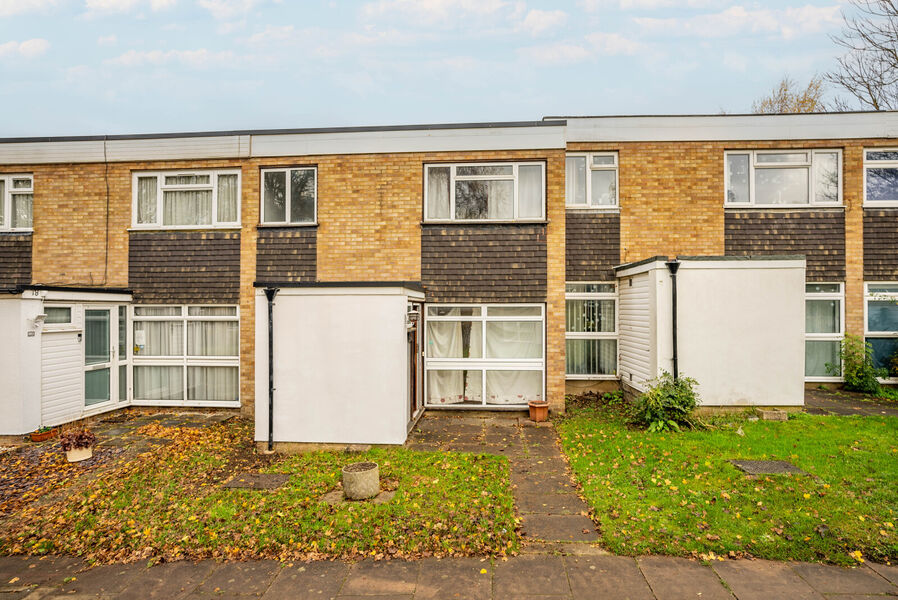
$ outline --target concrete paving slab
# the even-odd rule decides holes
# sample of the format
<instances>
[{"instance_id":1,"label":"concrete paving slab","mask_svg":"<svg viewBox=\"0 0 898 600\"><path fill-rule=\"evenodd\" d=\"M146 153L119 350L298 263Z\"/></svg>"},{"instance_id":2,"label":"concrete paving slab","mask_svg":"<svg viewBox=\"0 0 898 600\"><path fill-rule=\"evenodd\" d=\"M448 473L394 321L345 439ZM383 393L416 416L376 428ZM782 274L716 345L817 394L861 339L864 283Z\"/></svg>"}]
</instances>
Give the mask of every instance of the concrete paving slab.
<instances>
[{"instance_id":1,"label":"concrete paving slab","mask_svg":"<svg viewBox=\"0 0 898 600\"><path fill-rule=\"evenodd\" d=\"M337 600L414 600L415 596L410 594L402 594L398 595L394 594L383 595L379 594L377 595L342 595L337 597Z\"/></svg>"},{"instance_id":2,"label":"concrete paving slab","mask_svg":"<svg viewBox=\"0 0 898 600\"><path fill-rule=\"evenodd\" d=\"M282 567L277 561L264 561L236 562L222 563L208 576L196 590L198 594L230 593L236 591L242 594L251 594L260 595L267 591Z\"/></svg>"},{"instance_id":3,"label":"concrete paving slab","mask_svg":"<svg viewBox=\"0 0 898 600\"><path fill-rule=\"evenodd\" d=\"M116 595L121 600L141 600L147 598L157 598L161 600L181 598L191 593L219 566L210 560L197 563L186 562L166 563L143 570L132 577L127 586Z\"/></svg>"},{"instance_id":4,"label":"concrete paving slab","mask_svg":"<svg viewBox=\"0 0 898 600\"><path fill-rule=\"evenodd\" d=\"M794 563L791 568L816 590L824 594L894 594L898 593L894 586L871 569L864 566L852 568L847 568L828 565L801 563Z\"/></svg>"},{"instance_id":5,"label":"concrete paving slab","mask_svg":"<svg viewBox=\"0 0 898 600\"><path fill-rule=\"evenodd\" d=\"M598 537L593 521L584 515L563 515L523 514L522 519L522 533L530 540L565 542L578 541L597 541Z\"/></svg>"},{"instance_id":6,"label":"concrete paving slab","mask_svg":"<svg viewBox=\"0 0 898 600\"><path fill-rule=\"evenodd\" d=\"M729 587L739 600L768 600L772 598L788 598L792 600L821 600L822 596L792 570L787 563L762 560L739 560L713 563L712 567L717 574Z\"/></svg>"},{"instance_id":7,"label":"concrete paving slab","mask_svg":"<svg viewBox=\"0 0 898 600\"><path fill-rule=\"evenodd\" d=\"M647 582L633 557L610 556L580 557L568 557L564 559L573 597L579 599L600 598L610 600L655 600Z\"/></svg>"},{"instance_id":8,"label":"concrete paving slab","mask_svg":"<svg viewBox=\"0 0 898 600\"><path fill-rule=\"evenodd\" d=\"M42 585L53 582L60 583L66 578L85 568L85 563L79 559L61 556L47 556L43 557L25 556L1 556L0 561L0 590L4 590L4 586L17 587L32 585ZM9 583L16 578L15 582Z\"/></svg>"},{"instance_id":9,"label":"concrete paving slab","mask_svg":"<svg viewBox=\"0 0 898 600\"><path fill-rule=\"evenodd\" d=\"M490 560L474 558L444 559L433 558L420 561L420 568L415 595L415 600L446 600L463 598L473 600L487 600L491 599L492 567Z\"/></svg>"},{"instance_id":10,"label":"concrete paving slab","mask_svg":"<svg viewBox=\"0 0 898 600\"><path fill-rule=\"evenodd\" d=\"M117 595L132 584L140 572L144 570L145 566L136 564L116 564L96 567L70 575L74 579L62 585L60 592L68 596L75 594L98 594Z\"/></svg>"},{"instance_id":11,"label":"concrete paving slab","mask_svg":"<svg viewBox=\"0 0 898 600\"><path fill-rule=\"evenodd\" d=\"M569 595L570 591L562 557L558 556L522 556L504 561L498 561L496 565L493 580L493 599L506 598L520 598L527 594L548 596L549 595Z\"/></svg>"},{"instance_id":12,"label":"concrete paving slab","mask_svg":"<svg viewBox=\"0 0 898 600\"><path fill-rule=\"evenodd\" d=\"M538 478L533 477L530 472L517 472L512 470L510 474L511 483L515 486L520 493L531 493L535 494L544 493L570 493L576 490L576 486L566 472L562 473L541 473Z\"/></svg>"},{"instance_id":13,"label":"concrete paving slab","mask_svg":"<svg viewBox=\"0 0 898 600\"><path fill-rule=\"evenodd\" d=\"M349 566L343 562L335 561L301 563L283 567L271 585L262 597L266 600L292 600L298 598L314 598L322 600L331 600L337 597L349 571Z\"/></svg>"},{"instance_id":14,"label":"concrete paving slab","mask_svg":"<svg viewBox=\"0 0 898 600\"><path fill-rule=\"evenodd\" d=\"M355 564L350 568L341 592L342 595L413 594L416 586L419 569L418 563L398 560L382 561L365 560Z\"/></svg>"},{"instance_id":15,"label":"concrete paving slab","mask_svg":"<svg viewBox=\"0 0 898 600\"><path fill-rule=\"evenodd\" d=\"M717 574L711 568L683 558L651 556L637 559L637 563L658 600L693 600L697 598L704 600L733 600L733 595L725 588Z\"/></svg>"},{"instance_id":16,"label":"concrete paving slab","mask_svg":"<svg viewBox=\"0 0 898 600\"><path fill-rule=\"evenodd\" d=\"M522 513L565 514L577 514L586 513L588 509L585 503L575 493L524 493L519 487L514 495L517 508Z\"/></svg>"},{"instance_id":17,"label":"concrete paving slab","mask_svg":"<svg viewBox=\"0 0 898 600\"><path fill-rule=\"evenodd\" d=\"M874 563L867 563L869 568L894 585L898 587L898 565L886 565Z\"/></svg>"},{"instance_id":18,"label":"concrete paving slab","mask_svg":"<svg viewBox=\"0 0 898 600\"><path fill-rule=\"evenodd\" d=\"M544 458L538 457L528 458L517 459L512 462L512 470L520 474L533 473L565 473L567 469L567 463L559 457L548 457Z\"/></svg>"}]
</instances>

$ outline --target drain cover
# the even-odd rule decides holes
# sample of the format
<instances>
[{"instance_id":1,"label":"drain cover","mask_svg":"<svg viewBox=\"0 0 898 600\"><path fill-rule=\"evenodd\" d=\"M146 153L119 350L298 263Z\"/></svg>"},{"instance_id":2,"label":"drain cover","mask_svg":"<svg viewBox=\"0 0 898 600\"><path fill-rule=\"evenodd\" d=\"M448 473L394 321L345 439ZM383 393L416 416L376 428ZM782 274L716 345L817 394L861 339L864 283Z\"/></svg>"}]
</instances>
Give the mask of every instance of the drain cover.
<instances>
[{"instance_id":1,"label":"drain cover","mask_svg":"<svg viewBox=\"0 0 898 600\"><path fill-rule=\"evenodd\" d=\"M729 462L742 471L751 475L778 474L785 474L789 473L800 474L806 474L805 472L788 462L782 461L745 460L730 460Z\"/></svg>"},{"instance_id":2,"label":"drain cover","mask_svg":"<svg viewBox=\"0 0 898 600\"><path fill-rule=\"evenodd\" d=\"M251 489L275 489L280 487L288 481L289 475L285 474L269 473L241 473L234 476L231 480L224 484L224 488Z\"/></svg>"}]
</instances>

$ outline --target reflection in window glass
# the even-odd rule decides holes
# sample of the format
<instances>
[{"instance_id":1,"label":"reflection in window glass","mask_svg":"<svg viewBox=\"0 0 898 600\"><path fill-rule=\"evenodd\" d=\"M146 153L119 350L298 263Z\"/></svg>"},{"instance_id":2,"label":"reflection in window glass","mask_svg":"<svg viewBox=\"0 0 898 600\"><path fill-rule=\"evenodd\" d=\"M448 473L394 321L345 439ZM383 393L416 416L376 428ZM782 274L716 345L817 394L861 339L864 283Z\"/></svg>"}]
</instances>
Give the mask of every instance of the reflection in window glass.
<instances>
[{"instance_id":1,"label":"reflection in window glass","mask_svg":"<svg viewBox=\"0 0 898 600\"><path fill-rule=\"evenodd\" d=\"M727 156L728 183L727 196L727 201L733 203L749 203L749 173L750 155L746 154L731 154Z\"/></svg>"},{"instance_id":2,"label":"reflection in window glass","mask_svg":"<svg viewBox=\"0 0 898 600\"><path fill-rule=\"evenodd\" d=\"M838 153L816 153L814 157L815 197L816 202L823 203L838 203L839 197Z\"/></svg>"},{"instance_id":3,"label":"reflection in window glass","mask_svg":"<svg viewBox=\"0 0 898 600\"><path fill-rule=\"evenodd\" d=\"M755 203L762 205L791 204L809 204L808 183L808 168L765 168L755 170Z\"/></svg>"}]
</instances>

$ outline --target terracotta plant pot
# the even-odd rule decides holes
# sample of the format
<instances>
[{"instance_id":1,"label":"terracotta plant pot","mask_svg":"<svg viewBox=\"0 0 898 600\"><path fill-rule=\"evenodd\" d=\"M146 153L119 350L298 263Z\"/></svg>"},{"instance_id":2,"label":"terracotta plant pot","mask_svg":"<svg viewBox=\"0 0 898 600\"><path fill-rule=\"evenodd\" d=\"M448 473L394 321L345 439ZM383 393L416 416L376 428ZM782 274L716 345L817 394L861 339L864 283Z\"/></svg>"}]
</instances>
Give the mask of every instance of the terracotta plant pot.
<instances>
[{"instance_id":1,"label":"terracotta plant pot","mask_svg":"<svg viewBox=\"0 0 898 600\"><path fill-rule=\"evenodd\" d=\"M58 434L58 428L54 428L50 430L43 432L34 432L30 434L30 438L32 442L40 442L45 441L54 437Z\"/></svg>"},{"instance_id":2,"label":"terracotta plant pot","mask_svg":"<svg viewBox=\"0 0 898 600\"><path fill-rule=\"evenodd\" d=\"M545 422L548 418L548 401L530 401L528 403L530 419L535 422Z\"/></svg>"},{"instance_id":3,"label":"terracotta plant pot","mask_svg":"<svg viewBox=\"0 0 898 600\"><path fill-rule=\"evenodd\" d=\"M348 465L342 469L343 488L345 497L352 500L362 500L371 498L375 496L380 492L379 479L379 468L376 462L360 462Z\"/></svg>"},{"instance_id":4,"label":"terracotta plant pot","mask_svg":"<svg viewBox=\"0 0 898 600\"><path fill-rule=\"evenodd\" d=\"M74 448L70 450L66 451L66 455L68 462L77 462L85 460L91 458L93 455L93 447L88 447L86 448Z\"/></svg>"}]
</instances>

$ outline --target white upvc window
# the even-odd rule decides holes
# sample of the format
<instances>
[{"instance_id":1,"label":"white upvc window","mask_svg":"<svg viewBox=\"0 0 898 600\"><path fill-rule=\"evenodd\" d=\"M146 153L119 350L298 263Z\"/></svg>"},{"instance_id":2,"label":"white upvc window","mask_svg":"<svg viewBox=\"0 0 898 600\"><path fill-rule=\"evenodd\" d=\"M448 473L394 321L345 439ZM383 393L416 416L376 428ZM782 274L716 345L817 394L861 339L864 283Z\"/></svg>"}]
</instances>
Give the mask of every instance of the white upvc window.
<instances>
[{"instance_id":1,"label":"white upvc window","mask_svg":"<svg viewBox=\"0 0 898 600\"><path fill-rule=\"evenodd\" d=\"M805 333L806 338L805 361L805 380L814 382L829 381L841 381L840 347L844 336L845 311L844 292L844 283L806 283ZM836 370L831 370L830 365Z\"/></svg>"},{"instance_id":2,"label":"white upvc window","mask_svg":"<svg viewBox=\"0 0 898 600\"><path fill-rule=\"evenodd\" d=\"M842 206L842 154L840 149L789 149L785 150L735 150L725 152L725 206L730 207L773 207Z\"/></svg>"},{"instance_id":3,"label":"white upvc window","mask_svg":"<svg viewBox=\"0 0 898 600\"><path fill-rule=\"evenodd\" d=\"M898 282L866 282L865 287L865 341L872 346L874 366L888 370L887 381L898 382Z\"/></svg>"},{"instance_id":4,"label":"white upvc window","mask_svg":"<svg viewBox=\"0 0 898 600\"><path fill-rule=\"evenodd\" d=\"M566 287L566 379L616 379L618 366L617 345L618 341L617 302L616 284L604 282L567 282Z\"/></svg>"},{"instance_id":5,"label":"white upvc window","mask_svg":"<svg viewBox=\"0 0 898 600\"><path fill-rule=\"evenodd\" d=\"M33 215L33 176L29 174L0 174L0 231L32 231Z\"/></svg>"},{"instance_id":6,"label":"white upvc window","mask_svg":"<svg viewBox=\"0 0 898 600\"><path fill-rule=\"evenodd\" d=\"M425 307L425 404L429 406L476 407L522 406L533 400L545 399L545 310L543 304L470 304L432 305Z\"/></svg>"},{"instance_id":7,"label":"white upvc window","mask_svg":"<svg viewBox=\"0 0 898 600\"><path fill-rule=\"evenodd\" d=\"M135 404L158 405L239 406L239 315L237 306L199 305L136 305L131 308L132 326L132 397Z\"/></svg>"},{"instance_id":8,"label":"white upvc window","mask_svg":"<svg viewBox=\"0 0 898 600\"><path fill-rule=\"evenodd\" d=\"M898 207L898 148L864 149L864 205L870 207Z\"/></svg>"},{"instance_id":9,"label":"white upvc window","mask_svg":"<svg viewBox=\"0 0 898 600\"><path fill-rule=\"evenodd\" d=\"M508 162L501 163L424 164L424 220L431 222L545 221L545 162Z\"/></svg>"},{"instance_id":10,"label":"white upvc window","mask_svg":"<svg viewBox=\"0 0 898 600\"><path fill-rule=\"evenodd\" d=\"M261 223L267 225L314 225L317 219L317 167L292 167L290 168L267 168L261 170Z\"/></svg>"},{"instance_id":11,"label":"white upvc window","mask_svg":"<svg viewBox=\"0 0 898 600\"><path fill-rule=\"evenodd\" d=\"M616 208L618 204L618 152L595 152L593 153L570 153L566 155L565 190L566 206L570 208Z\"/></svg>"},{"instance_id":12,"label":"white upvc window","mask_svg":"<svg viewBox=\"0 0 898 600\"><path fill-rule=\"evenodd\" d=\"M222 170L201 170L142 172L134 172L132 179L132 227L142 229L161 229L232 228L240 226L241 188L241 175L239 169Z\"/></svg>"}]
</instances>

